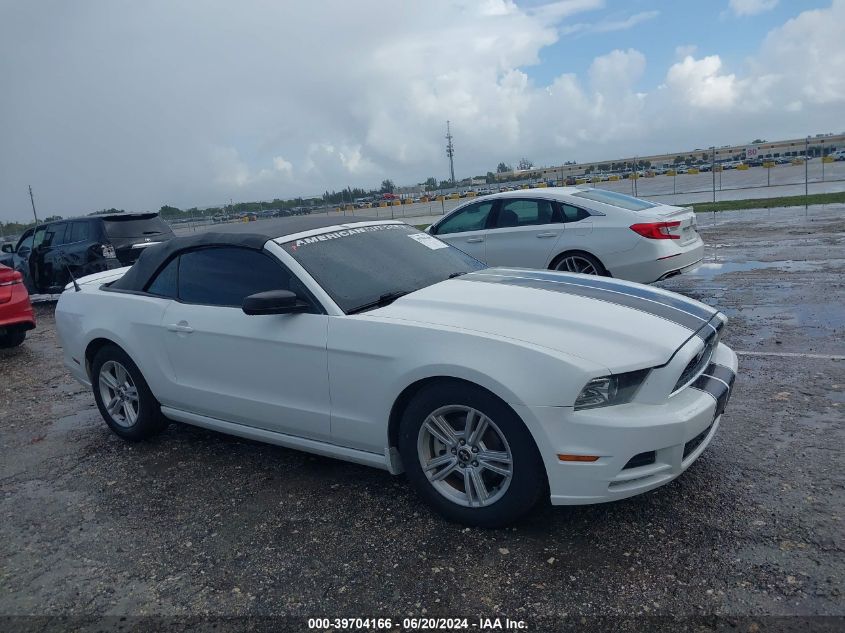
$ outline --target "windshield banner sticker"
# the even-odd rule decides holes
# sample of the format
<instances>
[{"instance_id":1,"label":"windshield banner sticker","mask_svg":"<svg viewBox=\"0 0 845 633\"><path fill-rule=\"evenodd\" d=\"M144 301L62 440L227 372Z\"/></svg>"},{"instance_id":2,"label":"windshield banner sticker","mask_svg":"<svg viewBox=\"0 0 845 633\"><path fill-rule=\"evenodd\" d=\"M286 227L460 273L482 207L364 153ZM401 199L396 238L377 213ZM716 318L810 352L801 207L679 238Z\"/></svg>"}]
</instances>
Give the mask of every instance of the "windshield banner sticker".
<instances>
[{"instance_id":1,"label":"windshield banner sticker","mask_svg":"<svg viewBox=\"0 0 845 633\"><path fill-rule=\"evenodd\" d=\"M435 250L448 247L449 245L426 233L414 233L407 236L430 249Z\"/></svg>"},{"instance_id":2,"label":"windshield banner sticker","mask_svg":"<svg viewBox=\"0 0 845 633\"><path fill-rule=\"evenodd\" d=\"M295 240L286 244L290 249L294 251L303 246L325 241L352 236L363 233L386 230L392 230L404 228L409 228L405 225L399 224L386 224L382 225L374 225L336 231L316 235Z\"/></svg>"}]
</instances>

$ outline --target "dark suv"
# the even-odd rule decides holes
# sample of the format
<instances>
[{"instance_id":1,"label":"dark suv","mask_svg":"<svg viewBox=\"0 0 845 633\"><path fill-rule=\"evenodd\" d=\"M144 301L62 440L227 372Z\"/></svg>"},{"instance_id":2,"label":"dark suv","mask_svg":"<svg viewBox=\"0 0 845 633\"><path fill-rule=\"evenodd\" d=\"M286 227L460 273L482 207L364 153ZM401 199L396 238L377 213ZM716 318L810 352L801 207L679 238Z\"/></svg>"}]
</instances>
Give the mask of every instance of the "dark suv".
<instances>
[{"instance_id":1,"label":"dark suv","mask_svg":"<svg viewBox=\"0 0 845 633\"><path fill-rule=\"evenodd\" d=\"M5 248L0 262L20 271L31 293L59 293L70 280L70 272L76 278L90 274L129 265L135 262L144 248L156 243L171 239L174 235L168 224L156 213L120 214L82 217L40 224L24 233L13 249Z\"/></svg>"}]
</instances>

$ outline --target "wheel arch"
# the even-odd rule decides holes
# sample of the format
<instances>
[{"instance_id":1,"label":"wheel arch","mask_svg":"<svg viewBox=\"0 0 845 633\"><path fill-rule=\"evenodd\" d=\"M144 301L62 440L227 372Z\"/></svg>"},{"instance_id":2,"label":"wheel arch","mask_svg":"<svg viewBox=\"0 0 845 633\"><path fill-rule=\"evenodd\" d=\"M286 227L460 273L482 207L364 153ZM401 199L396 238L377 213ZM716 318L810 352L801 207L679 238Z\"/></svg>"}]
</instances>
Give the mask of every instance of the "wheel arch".
<instances>
[{"instance_id":1,"label":"wheel arch","mask_svg":"<svg viewBox=\"0 0 845 633\"><path fill-rule=\"evenodd\" d=\"M91 372L94 358L99 351L106 346L111 345L116 347L131 357L119 343L111 339L102 336L92 339L86 346L84 355L85 363L85 370L90 380L91 376Z\"/></svg>"}]
</instances>

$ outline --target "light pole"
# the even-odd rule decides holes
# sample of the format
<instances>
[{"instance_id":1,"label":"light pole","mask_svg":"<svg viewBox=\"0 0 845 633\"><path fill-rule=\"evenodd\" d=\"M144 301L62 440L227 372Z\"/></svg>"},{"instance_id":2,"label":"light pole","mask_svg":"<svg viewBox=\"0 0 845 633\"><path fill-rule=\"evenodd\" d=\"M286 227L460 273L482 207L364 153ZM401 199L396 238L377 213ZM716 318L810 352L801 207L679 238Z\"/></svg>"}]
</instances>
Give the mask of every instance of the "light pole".
<instances>
[{"instance_id":1,"label":"light pole","mask_svg":"<svg viewBox=\"0 0 845 633\"><path fill-rule=\"evenodd\" d=\"M808 156L809 142L810 138L808 135L805 140L804 165L805 163L805 212L808 207L808 160Z\"/></svg>"}]
</instances>

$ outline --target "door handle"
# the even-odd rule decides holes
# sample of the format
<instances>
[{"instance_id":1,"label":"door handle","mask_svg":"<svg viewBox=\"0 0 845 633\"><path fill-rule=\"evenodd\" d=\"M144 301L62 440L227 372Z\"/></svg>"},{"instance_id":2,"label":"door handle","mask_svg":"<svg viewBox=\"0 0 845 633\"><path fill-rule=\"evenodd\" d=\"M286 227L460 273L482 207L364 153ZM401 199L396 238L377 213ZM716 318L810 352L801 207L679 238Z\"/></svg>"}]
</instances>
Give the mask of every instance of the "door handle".
<instances>
[{"instance_id":1,"label":"door handle","mask_svg":"<svg viewBox=\"0 0 845 633\"><path fill-rule=\"evenodd\" d=\"M470 238L466 239L467 243L479 243L484 241L484 237L472 237L474 238Z\"/></svg>"},{"instance_id":2,"label":"door handle","mask_svg":"<svg viewBox=\"0 0 845 633\"><path fill-rule=\"evenodd\" d=\"M538 238L546 238L555 237L557 234L553 232L549 232L545 233L540 233L535 236Z\"/></svg>"},{"instance_id":3,"label":"door handle","mask_svg":"<svg viewBox=\"0 0 845 633\"><path fill-rule=\"evenodd\" d=\"M170 324L166 326L168 330L172 332L183 333L191 333L195 330L185 322L181 322L177 324Z\"/></svg>"}]
</instances>

